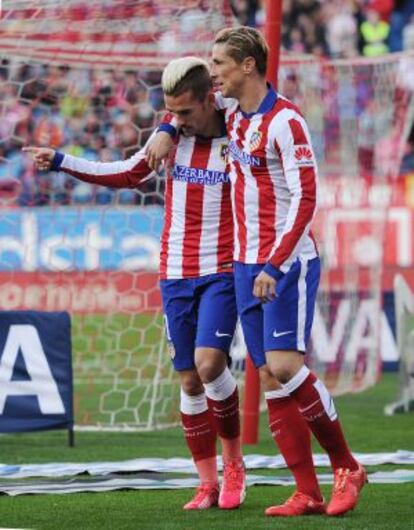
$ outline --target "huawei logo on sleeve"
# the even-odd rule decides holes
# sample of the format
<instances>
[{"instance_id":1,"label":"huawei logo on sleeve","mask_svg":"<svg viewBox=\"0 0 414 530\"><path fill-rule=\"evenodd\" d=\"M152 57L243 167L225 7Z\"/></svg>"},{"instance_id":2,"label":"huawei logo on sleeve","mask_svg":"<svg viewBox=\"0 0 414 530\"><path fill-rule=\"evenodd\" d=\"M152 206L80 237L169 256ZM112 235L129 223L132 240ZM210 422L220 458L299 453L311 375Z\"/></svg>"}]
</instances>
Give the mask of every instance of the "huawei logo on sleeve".
<instances>
[{"instance_id":1,"label":"huawei logo on sleeve","mask_svg":"<svg viewBox=\"0 0 414 530\"><path fill-rule=\"evenodd\" d=\"M303 166L309 166L313 165L313 157L312 153L310 149L307 145L299 145L301 146L296 146L295 149L294 156L296 161L296 165L300 167Z\"/></svg>"}]
</instances>

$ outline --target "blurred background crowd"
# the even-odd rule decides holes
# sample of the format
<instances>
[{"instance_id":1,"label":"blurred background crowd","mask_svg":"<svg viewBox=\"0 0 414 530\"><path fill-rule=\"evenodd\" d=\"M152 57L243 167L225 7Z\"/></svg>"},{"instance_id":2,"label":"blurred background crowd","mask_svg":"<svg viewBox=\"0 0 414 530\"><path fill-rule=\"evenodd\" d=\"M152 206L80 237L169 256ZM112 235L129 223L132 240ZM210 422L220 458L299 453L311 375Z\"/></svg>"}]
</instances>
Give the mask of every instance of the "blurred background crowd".
<instances>
[{"instance_id":1,"label":"blurred background crowd","mask_svg":"<svg viewBox=\"0 0 414 530\"><path fill-rule=\"evenodd\" d=\"M25 145L45 146L94 161L108 162L128 158L144 145L159 120L163 103L159 72L145 72L97 70L89 68L77 70L62 66L17 64L4 61L0 68L0 102L3 106L3 119L0 123L0 159L7 163L0 163L0 186L9 205L14 203L21 206L80 203L110 204L114 199L114 191L84 183L62 173L56 174L35 171L30 157L22 156L21 147ZM155 182L150 182L141 188L141 195L129 189L117 193L116 199L123 204L148 204L161 201L162 195Z\"/></svg>"},{"instance_id":2,"label":"blurred background crowd","mask_svg":"<svg viewBox=\"0 0 414 530\"><path fill-rule=\"evenodd\" d=\"M360 55L368 57L378 56L390 52L397 52L405 50L414 50L414 0L284 0L282 6L283 11L282 22L282 45L284 50L296 53L311 53L322 57L341 58L348 58ZM233 9L240 22L244 24L260 27L264 25L264 0L232 0Z\"/></svg>"},{"instance_id":3,"label":"blurred background crowd","mask_svg":"<svg viewBox=\"0 0 414 530\"><path fill-rule=\"evenodd\" d=\"M149 181L139 194L128 189L120 192L81 183L68 176L36 172L30 159L21 155L21 146L26 145L48 146L92 160L109 161L127 158L143 146L162 115L163 104L159 71L144 71L98 70L90 68L78 69L62 66L16 63L3 59L0 63L0 104L2 119L0 123L0 190L1 204L11 206L62 204L109 204L115 201L122 204L150 204L162 202L162 183ZM359 56L375 57L393 52L414 50L414 0L283 0L282 53L298 55L310 54L319 58L347 59ZM360 138L358 142L360 172L368 175L372 170L376 131L382 127L378 102L365 101L358 111L360 119ZM264 21L263 0L232 0L231 6L240 23L262 28ZM321 101L315 98L313 124L321 123L313 132L318 157L322 157L332 136L331 130L322 122L330 117L321 110ZM400 173L414 172L414 128L406 145ZM203 1L197 10L186 11L182 25L194 28L196 20L204 20ZM295 100L297 83L294 73L285 78L280 90L288 97ZM148 20L157 14L157 1L139 2L141 16ZM76 16L85 20L89 15L86 4L75 12Z\"/></svg>"}]
</instances>

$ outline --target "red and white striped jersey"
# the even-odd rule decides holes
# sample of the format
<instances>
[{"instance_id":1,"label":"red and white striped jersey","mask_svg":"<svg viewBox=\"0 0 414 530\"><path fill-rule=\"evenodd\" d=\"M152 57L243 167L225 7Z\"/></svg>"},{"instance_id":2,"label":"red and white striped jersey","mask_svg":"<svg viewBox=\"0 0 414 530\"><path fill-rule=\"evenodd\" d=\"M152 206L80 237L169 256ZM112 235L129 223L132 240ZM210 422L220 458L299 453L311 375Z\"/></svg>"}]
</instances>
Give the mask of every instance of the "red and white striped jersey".
<instances>
[{"instance_id":1,"label":"red and white striped jersey","mask_svg":"<svg viewBox=\"0 0 414 530\"><path fill-rule=\"evenodd\" d=\"M317 256L317 248L310 230L310 224L316 210L317 194L317 169L308 129L305 120L295 105L270 88L257 112L248 115L242 112L236 100L222 97L220 93L216 94L216 106L225 110L226 122L229 140L229 158L233 211L235 226L235 261L251 264L268 262L285 273L298 256L310 259Z\"/></svg>"},{"instance_id":2,"label":"red and white striped jersey","mask_svg":"<svg viewBox=\"0 0 414 530\"><path fill-rule=\"evenodd\" d=\"M165 210L160 252L160 279L176 279L197 277L219 272L231 272L233 259L233 220L231 208L230 181L227 169L227 155L228 143L226 137L206 139L194 136L190 137L179 135L166 167ZM93 162L57 152L51 169L62 170L82 180L106 186L120 188L126 187L135 188L143 181L155 175L147 165L144 148L125 161L105 163Z\"/></svg>"}]
</instances>

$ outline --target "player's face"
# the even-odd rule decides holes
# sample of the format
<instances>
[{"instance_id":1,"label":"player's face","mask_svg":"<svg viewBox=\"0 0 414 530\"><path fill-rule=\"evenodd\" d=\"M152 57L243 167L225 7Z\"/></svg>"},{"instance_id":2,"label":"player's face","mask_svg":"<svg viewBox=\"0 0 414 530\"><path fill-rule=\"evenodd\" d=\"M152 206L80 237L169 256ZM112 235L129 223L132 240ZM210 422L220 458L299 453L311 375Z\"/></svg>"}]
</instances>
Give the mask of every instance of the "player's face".
<instances>
[{"instance_id":1,"label":"player's face","mask_svg":"<svg viewBox=\"0 0 414 530\"><path fill-rule=\"evenodd\" d=\"M209 102L209 97L207 96L204 101L200 101L193 95L192 91L187 91L177 97L165 95L164 97L166 109L176 117L178 124L185 136L202 135L207 126L207 124L212 112L214 112L214 108Z\"/></svg>"},{"instance_id":2,"label":"player's face","mask_svg":"<svg viewBox=\"0 0 414 530\"><path fill-rule=\"evenodd\" d=\"M210 71L215 87L226 97L233 97L238 98L241 88L244 83L245 79L243 68L243 64L237 63L227 52L227 46L224 42L223 44L214 44L212 52L212 62Z\"/></svg>"}]
</instances>

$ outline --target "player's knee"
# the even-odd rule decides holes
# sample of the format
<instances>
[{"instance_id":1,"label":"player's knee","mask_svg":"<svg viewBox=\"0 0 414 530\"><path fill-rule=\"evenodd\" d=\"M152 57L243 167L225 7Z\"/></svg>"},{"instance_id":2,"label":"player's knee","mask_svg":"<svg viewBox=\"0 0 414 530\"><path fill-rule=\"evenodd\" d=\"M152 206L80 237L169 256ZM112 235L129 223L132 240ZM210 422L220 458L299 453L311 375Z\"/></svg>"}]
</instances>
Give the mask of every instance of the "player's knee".
<instances>
[{"instance_id":1,"label":"player's knee","mask_svg":"<svg viewBox=\"0 0 414 530\"><path fill-rule=\"evenodd\" d=\"M264 391L275 390L281 388L280 384L274 376L267 365L263 365L265 366L260 367L259 372L260 379L262 387Z\"/></svg>"},{"instance_id":2,"label":"player's knee","mask_svg":"<svg viewBox=\"0 0 414 530\"><path fill-rule=\"evenodd\" d=\"M266 391L272 390L276 390L282 388L282 385L286 383L291 378L291 374L289 369L285 367L281 366L274 366L266 365L261 367L259 373L262 386Z\"/></svg>"},{"instance_id":3,"label":"player's knee","mask_svg":"<svg viewBox=\"0 0 414 530\"><path fill-rule=\"evenodd\" d=\"M280 366L276 366L271 368L271 373L274 378L278 380L281 384L285 384L290 380L292 376L291 372L288 367Z\"/></svg>"},{"instance_id":4,"label":"player's knee","mask_svg":"<svg viewBox=\"0 0 414 530\"><path fill-rule=\"evenodd\" d=\"M181 387L184 392L189 395L197 395L204 392L204 388L199 376L196 371L189 372L180 372L180 379Z\"/></svg>"},{"instance_id":5,"label":"player's knee","mask_svg":"<svg viewBox=\"0 0 414 530\"><path fill-rule=\"evenodd\" d=\"M272 375L282 384L286 384L299 370L303 366L304 360L302 353L291 351L274 351L272 352L267 352L266 356L267 360L267 365Z\"/></svg>"},{"instance_id":6,"label":"player's knee","mask_svg":"<svg viewBox=\"0 0 414 530\"><path fill-rule=\"evenodd\" d=\"M220 376L223 372L227 365L227 360L225 354L219 350L207 349L200 349L196 354L195 362L197 371L200 378L203 383L210 383Z\"/></svg>"}]
</instances>

